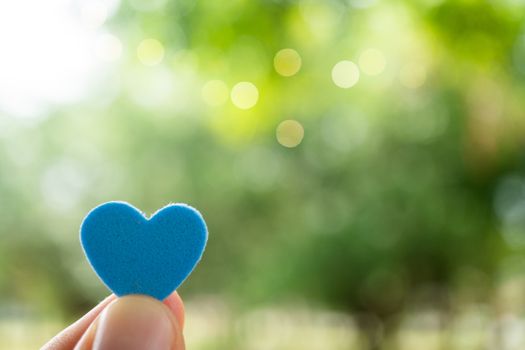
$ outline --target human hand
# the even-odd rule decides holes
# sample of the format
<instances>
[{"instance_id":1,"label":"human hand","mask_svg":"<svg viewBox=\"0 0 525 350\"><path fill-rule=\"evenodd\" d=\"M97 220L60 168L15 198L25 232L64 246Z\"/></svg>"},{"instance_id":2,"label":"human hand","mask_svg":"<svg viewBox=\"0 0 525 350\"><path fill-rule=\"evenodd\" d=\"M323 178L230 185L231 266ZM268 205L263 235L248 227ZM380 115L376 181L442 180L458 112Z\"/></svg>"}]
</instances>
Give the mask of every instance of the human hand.
<instances>
[{"instance_id":1,"label":"human hand","mask_svg":"<svg viewBox=\"0 0 525 350\"><path fill-rule=\"evenodd\" d=\"M182 301L178 294L174 292L163 303L148 296L132 295L118 298L112 294L80 319L65 329L47 343L41 350L158 350L184 350L185 348L182 332L184 321L184 309Z\"/></svg>"}]
</instances>

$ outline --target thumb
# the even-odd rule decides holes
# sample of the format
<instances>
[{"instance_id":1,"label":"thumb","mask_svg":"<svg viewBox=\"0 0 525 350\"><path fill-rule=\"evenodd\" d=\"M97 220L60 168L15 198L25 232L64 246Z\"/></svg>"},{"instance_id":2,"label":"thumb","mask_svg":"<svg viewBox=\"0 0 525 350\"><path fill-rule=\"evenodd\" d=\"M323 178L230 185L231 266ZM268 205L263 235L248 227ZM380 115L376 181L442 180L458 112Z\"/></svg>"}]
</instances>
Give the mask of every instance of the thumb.
<instances>
[{"instance_id":1,"label":"thumb","mask_svg":"<svg viewBox=\"0 0 525 350\"><path fill-rule=\"evenodd\" d=\"M185 350L181 327L173 313L166 305L155 299L145 296L133 295L123 297L116 300L105 309L82 337L75 348L77 350L150 350Z\"/></svg>"}]
</instances>

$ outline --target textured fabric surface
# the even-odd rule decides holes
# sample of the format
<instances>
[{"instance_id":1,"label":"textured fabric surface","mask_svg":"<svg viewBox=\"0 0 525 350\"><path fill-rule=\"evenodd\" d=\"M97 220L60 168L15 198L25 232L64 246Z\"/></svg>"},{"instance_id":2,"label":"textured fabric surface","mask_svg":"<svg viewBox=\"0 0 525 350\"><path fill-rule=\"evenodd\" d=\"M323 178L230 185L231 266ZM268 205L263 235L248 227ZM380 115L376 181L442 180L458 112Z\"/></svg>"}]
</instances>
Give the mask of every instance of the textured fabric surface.
<instances>
[{"instance_id":1,"label":"textured fabric surface","mask_svg":"<svg viewBox=\"0 0 525 350\"><path fill-rule=\"evenodd\" d=\"M80 239L85 253L94 270L108 288L118 296L133 294L144 294L162 300L174 291L188 276L201 258L207 241L207 230L205 222L198 211L184 204L172 204L163 208L148 219L137 209L125 202L108 202L95 208L85 217L80 230Z\"/></svg>"}]
</instances>

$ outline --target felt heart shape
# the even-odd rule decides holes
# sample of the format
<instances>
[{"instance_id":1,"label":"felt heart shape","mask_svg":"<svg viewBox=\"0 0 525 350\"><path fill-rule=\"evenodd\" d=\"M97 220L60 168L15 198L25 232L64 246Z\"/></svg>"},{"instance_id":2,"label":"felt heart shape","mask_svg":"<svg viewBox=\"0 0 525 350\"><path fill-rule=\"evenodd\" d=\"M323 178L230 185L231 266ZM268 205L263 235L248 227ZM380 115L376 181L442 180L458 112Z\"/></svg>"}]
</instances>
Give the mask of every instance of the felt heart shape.
<instances>
[{"instance_id":1,"label":"felt heart shape","mask_svg":"<svg viewBox=\"0 0 525 350\"><path fill-rule=\"evenodd\" d=\"M125 202L108 202L93 209L85 218L80 229L80 240L85 253L91 265L104 284L118 296L133 294L146 294L162 301L173 292L188 276L201 258L207 241L207 230L205 222L198 211L184 204L171 204L161 209L148 219L137 209Z\"/></svg>"}]
</instances>

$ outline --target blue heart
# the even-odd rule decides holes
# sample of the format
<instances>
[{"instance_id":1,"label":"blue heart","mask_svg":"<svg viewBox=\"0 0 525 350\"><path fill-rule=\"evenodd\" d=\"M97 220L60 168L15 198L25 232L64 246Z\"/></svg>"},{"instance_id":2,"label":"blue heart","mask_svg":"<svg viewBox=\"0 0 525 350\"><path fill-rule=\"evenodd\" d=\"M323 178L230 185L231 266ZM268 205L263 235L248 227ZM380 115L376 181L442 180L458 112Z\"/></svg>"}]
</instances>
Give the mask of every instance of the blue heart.
<instances>
[{"instance_id":1,"label":"blue heart","mask_svg":"<svg viewBox=\"0 0 525 350\"><path fill-rule=\"evenodd\" d=\"M198 211L184 204L174 204L164 207L148 219L137 209L125 202L108 202L95 208L85 217L80 230L80 239L85 253L94 270L108 288L118 296L133 294L146 294L162 301L173 292L188 276L201 258L207 241L207 230L205 222Z\"/></svg>"}]
</instances>

